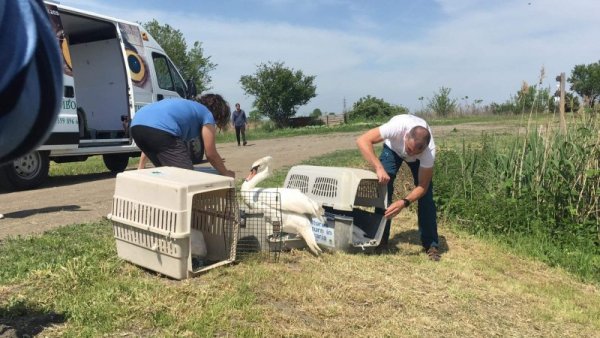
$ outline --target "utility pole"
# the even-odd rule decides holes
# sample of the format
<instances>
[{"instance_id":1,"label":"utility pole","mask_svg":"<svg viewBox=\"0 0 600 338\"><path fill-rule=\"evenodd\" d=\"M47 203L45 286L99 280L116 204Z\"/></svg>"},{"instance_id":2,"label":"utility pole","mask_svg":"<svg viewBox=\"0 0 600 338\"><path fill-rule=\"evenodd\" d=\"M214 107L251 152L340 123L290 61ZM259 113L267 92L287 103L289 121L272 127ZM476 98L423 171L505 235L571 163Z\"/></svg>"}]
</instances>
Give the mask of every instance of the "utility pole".
<instances>
[{"instance_id":1,"label":"utility pole","mask_svg":"<svg viewBox=\"0 0 600 338\"><path fill-rule=\"evenodd\" d=\"M346 99L344 96L343 101L343 117L344 123L347 123L347 119L346 104Z\"/></svg>"},{"instance_id":2,"label":"utility pole","mask_svg":"<svg viewBox=\"0 0 600 338\"><path fill-rule=\"evenodd\" d=\"M565 109L565 74L563 71L560 75L556 77L556 81L560 83L558 83L559 89L559 109L560 129L562 134L566 136L567 130L566 126Z\"/></svg>"}]
</instances>

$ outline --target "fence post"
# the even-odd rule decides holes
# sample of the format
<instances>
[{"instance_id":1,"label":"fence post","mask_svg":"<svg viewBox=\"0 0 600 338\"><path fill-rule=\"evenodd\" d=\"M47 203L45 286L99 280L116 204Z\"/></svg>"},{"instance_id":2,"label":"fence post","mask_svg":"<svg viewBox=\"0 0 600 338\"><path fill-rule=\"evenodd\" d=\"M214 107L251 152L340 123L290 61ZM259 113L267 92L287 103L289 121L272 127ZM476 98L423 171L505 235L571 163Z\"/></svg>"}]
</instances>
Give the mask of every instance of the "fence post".
<instances>
[{"instance_id":1,"label":"fence post","mask_svg":"<svg viewBox=\"0 0 600 338\"><path fill-rule=\"evenodd\" d=\"M559 104L560 129L562 134L566 135L567 131L566 125L565 110L565 74L566 73L562 72L557 79L559 82L560 99Z\"/></svg>"}]
</instances>

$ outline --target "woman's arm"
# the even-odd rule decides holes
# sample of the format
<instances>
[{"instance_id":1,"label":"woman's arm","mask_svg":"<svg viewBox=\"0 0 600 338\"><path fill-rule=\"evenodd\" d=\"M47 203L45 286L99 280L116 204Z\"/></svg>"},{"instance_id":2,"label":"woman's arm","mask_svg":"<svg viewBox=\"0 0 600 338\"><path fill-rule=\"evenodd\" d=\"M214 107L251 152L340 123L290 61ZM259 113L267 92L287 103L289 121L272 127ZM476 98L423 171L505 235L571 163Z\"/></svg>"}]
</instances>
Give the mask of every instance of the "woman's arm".
<instances>
[{"instance_id":1,"label":"woman's arm","mask_svg":"<svg viewBox=\"0 0 600 338\"><path fill-rule=\"evenodd\" d=\"M235 179L235 173L232 171L226 168L222 159L218 152L217 153L215 138L216 140L216 129L214 125L208 124L202 127L201 132L207 159L216 170L222 175L231 177Z\"/></svg>"},{"instance_id":2,"label":"woman's arm","mask_svg":"<svg viewBox=\"0 0 600 338\"><path fill-rule=\"evenodd\" d=\"M144 152L141 152L141 153L138 165L138 169L144 169L146 167L147 159L148 159Z\"/></svg>"}]
</instances>

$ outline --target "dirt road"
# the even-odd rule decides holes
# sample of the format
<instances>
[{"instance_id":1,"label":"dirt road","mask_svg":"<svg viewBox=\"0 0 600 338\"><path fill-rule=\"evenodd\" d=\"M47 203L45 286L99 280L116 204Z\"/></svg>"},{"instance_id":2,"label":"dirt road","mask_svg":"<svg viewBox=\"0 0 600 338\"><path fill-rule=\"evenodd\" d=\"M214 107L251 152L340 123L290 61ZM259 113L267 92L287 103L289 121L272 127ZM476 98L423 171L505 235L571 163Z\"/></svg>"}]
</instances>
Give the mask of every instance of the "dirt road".
<instances>
[{"instance_id":1,"label":"dirt road","mask_svg":"<svg viewBox=\"0 0 600 338\"><path fill-rule=\"evenodd\" d=\"M0 219L0 239L11 236L41 233L62 225L85 223L99 220L110 212L115 182L115 176L109 173L84 175L60 177L51 177L40 189L0 194L0 213L4 213L4 219ZM267 155L273 156L273 169L291 166L309 158L321 155L335 150L355 148L355 140L359 133L345 133L341 134L313 135L279 139L260 140L256 141L250 140L247 146L238 147L236 143L218 144L218 150L225 159L227 167L236 172L236 181L245 178L253 161Z\"/></svg>"},{"instance_id":2,"label":"dirt road","mask_svg":"<svg viewBox=\"0 0 600 338\"><path fill-rule=\"evenodd\" d=\"M20 192L0 193L0 213L4 213L4 219L0 219L0 239L10 236L37 234L64 225L85 223L99 220L110 212L115 182L115 176L109 173L87 175L79 175L60 177L52 177L39 189ZM319 135L313 135L254 141L250 139L248 146L238 147L236 143L218 144L218 150L225 159L227 167L236 172L236 181L245 178L253 161L268 154L274 158L273 169L292 166L305 160L337 150L356 149L355 140L360 132ZM478 133L484 130L506 130L508 126L496 126L477 124L463 125L459 129ZM434 136L439 137L448 134L455 126L432 127Z\"/></svg>"}]
</instances>

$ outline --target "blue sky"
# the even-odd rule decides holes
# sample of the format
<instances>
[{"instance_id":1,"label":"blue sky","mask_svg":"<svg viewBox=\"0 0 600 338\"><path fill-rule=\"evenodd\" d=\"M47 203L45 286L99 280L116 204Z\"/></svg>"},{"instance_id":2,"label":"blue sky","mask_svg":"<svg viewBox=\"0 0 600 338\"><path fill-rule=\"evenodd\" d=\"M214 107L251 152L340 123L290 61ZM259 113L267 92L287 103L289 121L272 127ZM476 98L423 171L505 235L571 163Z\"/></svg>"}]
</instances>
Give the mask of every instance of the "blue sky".
<instances>
[{"instance_id":1,"label":"blue sky","mask_svg":"<svg viewBox=\"0 0 600 338\"><path fill-rule=\"evenodd\" d=\"M202 42L204 51L218 67L211 72L213 92L221 93L233 104L238 101L247 112L252 109L253 97L245 95L239 83L240 76L255 74L258 64L270 61L282 61L288 67L316 77L317 95L306 105L299 108L299 115L305 115L318 108L325 112L342 112L345 99L347 110L361 97L371 95L416 111L443 86L451 89L451 96L464 104L479 99L484 104L504 102L517 92L523 80L533 85L539 81L541 67L546 71L542 86L555 88L555 76L562 72L569 74L575 65L600 61L600 19L600 0L480 0L374 0L370 1L332 0L223 0L219 1L191 0L146 0L142 1L112 0L61 0L62 4L132 21L146 22L155 19L182 31L189 45L196 41Z\"/></svg>"}]
</instances>

